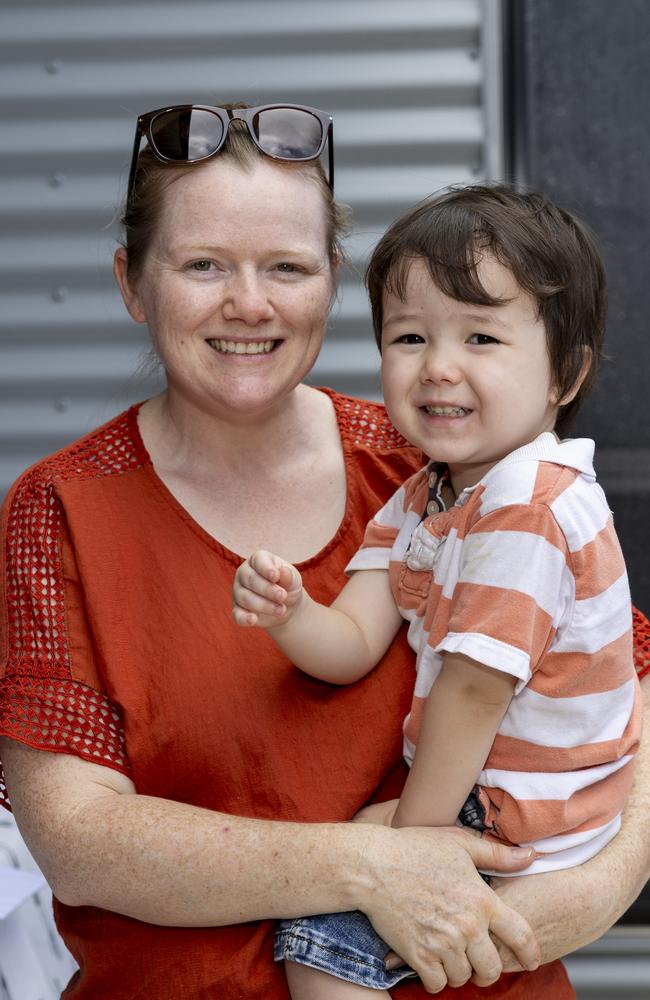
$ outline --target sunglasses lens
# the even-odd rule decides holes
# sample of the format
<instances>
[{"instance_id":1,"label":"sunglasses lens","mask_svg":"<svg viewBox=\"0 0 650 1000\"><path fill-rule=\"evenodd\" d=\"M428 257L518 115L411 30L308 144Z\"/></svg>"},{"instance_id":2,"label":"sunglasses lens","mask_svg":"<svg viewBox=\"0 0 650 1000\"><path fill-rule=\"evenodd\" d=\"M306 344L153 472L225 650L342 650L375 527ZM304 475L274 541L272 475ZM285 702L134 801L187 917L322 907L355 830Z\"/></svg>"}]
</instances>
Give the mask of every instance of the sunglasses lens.
<instances>
[{"instance_id":1,"label":"sunglasses lens","mask_svg":"<svg viewBox=\"0 0 650 1000\"><path fill-rule=\"evenodd\" d=\"M223 139L224 129L220 118L211 112L199 109L186 108L162 113L153 120L150 126L151 137L157 152L168 160L173 160L189 162L202 159L215 152Z\"/></svg>"},{"instance_id":2,"label":"sunglasses lens","mask_svg":"<svg viewBox=\"0 0 650 1000\"><path fill-rule=\"evenodd\" d=\"M323 130L319 119L306 110L291 108L278 108L261 111L254 117L252 127L260 147L269 155L284 159L310 159L319 155L323 142Z\"/></svg>"}]
</instances>

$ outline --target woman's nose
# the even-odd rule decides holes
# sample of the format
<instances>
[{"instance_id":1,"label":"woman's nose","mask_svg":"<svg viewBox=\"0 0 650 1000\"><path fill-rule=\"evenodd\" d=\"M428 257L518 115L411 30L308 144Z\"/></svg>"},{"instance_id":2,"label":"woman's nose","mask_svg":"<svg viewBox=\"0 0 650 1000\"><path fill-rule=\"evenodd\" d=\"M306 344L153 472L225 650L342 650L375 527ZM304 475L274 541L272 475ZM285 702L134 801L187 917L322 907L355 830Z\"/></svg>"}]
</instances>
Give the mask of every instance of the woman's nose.
<instances>
[{"instance_id":1,"label":"woman's nose","mask_svg":"<svg viewBox=\"0 0 650 1000\"><path fill-rule=\"evenodd\" d=\"M232 276L227 285L223 307L224 317L228 320L238 320L250 326L255 326L272 318L273 314L273 308L263 282L257 275L249 274L237 274Z\"/></svg>"}]
</instances>

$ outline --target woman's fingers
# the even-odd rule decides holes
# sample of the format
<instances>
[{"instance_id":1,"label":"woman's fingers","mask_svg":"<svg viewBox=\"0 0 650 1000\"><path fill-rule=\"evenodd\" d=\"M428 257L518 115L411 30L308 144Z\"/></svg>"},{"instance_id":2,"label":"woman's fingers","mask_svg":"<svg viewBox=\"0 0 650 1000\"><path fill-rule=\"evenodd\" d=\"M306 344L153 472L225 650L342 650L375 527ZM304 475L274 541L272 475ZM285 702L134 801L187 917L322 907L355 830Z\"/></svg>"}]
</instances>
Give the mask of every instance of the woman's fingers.
<instances>
[{"instance_id":1,"label":"woman's fingers","mask_svg":"<svg viewBox=\"0 0 650 1000\"><path fill-rule=\"evenodd\" d=\"M433 994L441 992L448 984L447 977L444 969L441 963L434 961L425 967L424 970L418 970L424 988L426 992Z\"/></svg>"},{"instance_id":2,"label":"woman's fingers","mask_svg":"<svg viewBox=\"0 0 650 1000\"><path fill-rule=\"evenodd\" d=\"M467 958L473 970L480 970L480 973L475 971L471 977L472 982L481 987L487 986L497 981L503 970L501 959L495 946L488 934L484 934L474 941L469 943L467 949Z\"/></svg>"},{"instance_id":3,"label":"woman's fingers","mask_svg":"<svg viewBox=\"0 0 650 1000\"><path fill-rule=\"evenodd\" d=\"M495 894L497 905L495 914L490 923L490 933L508 947L517 958L523 968L532 971L539 966L541 959L541 952L536 938L527 920L517 912L502 902Z\"/></svg>"},{"instance_id":4,"label":"woman's fingers","mask_svg":"<svg viewBox=\"0 0 650 1000\"><path fill-rule=\"evenodd\" d=\"M485 868L495 864L515 869L526 865L526 851L520 859L506 849L506 857L496 857L491 847L455 828L411 829L385 832L389 835L380 854L367 850L364 856L370 866L368 885L374 888L370 896L363 892L360 908L367 912L377 931L398 955L419 974L428 992L438 992L447 983L456 988L472 978L479 985L488 985L497 979L501 971L501 962L496 945L502 940L516 955L524 967L534 969L540 963L536 940L527 922L503 903L478 875L473 859L477 857Z\"/></svg>"},{"instance_id":5,"label":"woman's fingers","mask_svg":"<svg viewBox=\"0 0 650 1000\"><path fill-rule=\"evenodd\" d=\"M515 872L524 869L530 865L535 858L535 850L531 847L509 847L492 840L483 838L480 834L467 829L455 827L450 829L461 839L466 850L471 857L477 869L507 872Z\"/></svg>"},{"instance_id":6,"label":"woman's fingers","mask_svg":"<svg viewBox=\"0 0 650 1000\"><path fill-rule=\"evenodd\" d=\"M472 966L469 961L467 953L459 951L450 953L443 961L443 969L448 985L455 988L462 986L471 978L473 970Z\"/></svg>"}]
</instances>

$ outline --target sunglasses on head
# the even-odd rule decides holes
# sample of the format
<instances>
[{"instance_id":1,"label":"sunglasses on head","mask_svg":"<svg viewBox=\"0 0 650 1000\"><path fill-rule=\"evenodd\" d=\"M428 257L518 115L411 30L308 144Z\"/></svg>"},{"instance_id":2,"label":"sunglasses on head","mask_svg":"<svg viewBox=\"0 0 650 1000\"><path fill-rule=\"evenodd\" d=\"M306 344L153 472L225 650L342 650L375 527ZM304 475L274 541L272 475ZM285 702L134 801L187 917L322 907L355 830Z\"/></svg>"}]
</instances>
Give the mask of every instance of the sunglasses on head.
<instances>
[{"instance_id":1,"label":"sunglasses on head","mask_svg":"<svg viewBox=\"0 0 650 1000\"><path fill-rule=\"evenodd\" d=\"M217 154L225 142L231 120L242 120L246 125L251 139L261 152L273 159L294 162L317 160L328 143L328 184L333 191L333 120L331 115L309 107L287 104L273 104L253 108L233 109L199 105L181 105L158 109L138 117L128 185L127 199L131 196L134 184L141 139L145 137L154 156L163 163L193 163L205 160Z\"/></svg>"}]
</instances>

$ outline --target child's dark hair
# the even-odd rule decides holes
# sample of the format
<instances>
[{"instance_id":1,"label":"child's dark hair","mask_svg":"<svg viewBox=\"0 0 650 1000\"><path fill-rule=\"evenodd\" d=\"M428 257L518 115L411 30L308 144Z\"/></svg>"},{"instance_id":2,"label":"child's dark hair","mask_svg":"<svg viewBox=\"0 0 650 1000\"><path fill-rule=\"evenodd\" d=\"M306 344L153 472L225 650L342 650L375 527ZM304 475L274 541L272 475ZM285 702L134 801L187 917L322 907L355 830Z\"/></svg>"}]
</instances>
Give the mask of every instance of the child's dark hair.
<instances>
[{"instance_id":1,"label":"child's dark hair","mask_svg":"<svg viewBox=\"0 0 650 1000\"><path fill-rule=\"evenodd\" d=\"M602 257L594 236L582 222L538 193L520 193L507 186L459 187L421 203L394 223L375 247L366 272L366 284L369 292L376 341L381 348L383 293L387 290L403 299L410 266L414 259L425 260L435 285L450 298L479 305L497 305L503 300L492 298L480 284L477 268L482 253L488 252L512 272L519 286L534 298L545 326L552 375L559 398L570 392L578 380L586 358L589 368L575 397L559 410L555 428L561 436L570 427L581 404L593 384L602 353L607 305L606 278Z\"/></svg>"}]
</instances>

